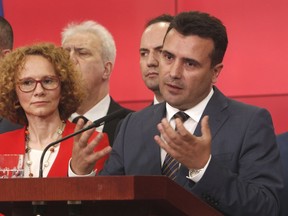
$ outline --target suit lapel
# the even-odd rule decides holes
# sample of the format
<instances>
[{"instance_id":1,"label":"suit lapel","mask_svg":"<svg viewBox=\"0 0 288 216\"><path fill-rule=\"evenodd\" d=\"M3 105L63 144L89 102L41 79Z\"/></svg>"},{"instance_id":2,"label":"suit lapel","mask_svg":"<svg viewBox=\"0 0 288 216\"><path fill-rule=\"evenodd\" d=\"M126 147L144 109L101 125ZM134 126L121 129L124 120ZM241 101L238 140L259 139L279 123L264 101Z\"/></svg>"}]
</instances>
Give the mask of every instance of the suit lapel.
<instances>
[{"instance_id":1,"label":"suit lapel","mask_svg":"<svg viewBox=\"0 0 288 216\"><path fill-rule=\"evenodd\" d=\"M110 131L113 130L113 129L118 122L118 119L114 119L104 124L103 131L104 132L105 132L109 135L111 136ZM107 114L108 115L122 108L110 97L111 100L109 106Z\"/></svg>"},{"instance_id":2,"label":"suit lapel","mask_svg":"<svg viewBox=\"0 0 288 216\"><path fill-rule=\"evenodd\" d=\"M151 162L156 163L152 166L157 168L156 169L154 175L161 175L161 158L160 149L159 145L155 142L154 137L154 135L160 135L160 134L157 128L157 124L161 122L162 118L166 117L166 110L165 103L161 103L150 107L148 108L152 109L151 116L148 117L146 121L144 121L142 126L143 128L143 135L142 140L144 140L144 145L149 145L150 153L152 158Z\"/></svg>"},{"instance_id":3,"label":"suit lapel","mask_svg":"<svg viewBox=\"0 0 288 216\"><path fill-rule=\"evenodd\" d=\"M215 86L214 88L214 93L212 97L208 103L202 115L201 119L196 128L194 135L199 136L201 136L201 121L204 116L207 115L209 116L209 124L211 131L212 135L212 139L214 138L220 128L229 117L229 113L228 115L227 110L228 104L227 99Z\"/></svg>"},{"instance_id":4,"label":"suit lapel","mask_svg":"<svg viewBox=\"0 0 288 216\"><path fill-rule=\"evenodd\" d=\"M117 118L113 119L110 121L104 124L103 131L104 132L108 134L108 138L109 138L110 145L113 145L115 133L115 131L119 122L123 119L123 117L121 118ZM111 100L109 106L107 114L108 115L116 111L121 110L126 110L127 112L127 114L133 111L122 107L111 98L113 97L110 97Z\"/></svg>"},{"instance_id":5,"label":"suit lapel","mask_svg":"<svg viewBox=\"0 0 288 216\"><path fill-rule=\"evenodd\" d=\"M214 138L221 127L227 120L229 117L229 115L227 111L228 103L227 99L215 86L214 89L214 93L212 97L208 103L201 117L202 120L203 116L208 115L209 117L209 124L212 135L212 144L213 142L213 138ZM188 187L188 183L190 185L192 185L196 184L185 177L188 175L188 168L184 166L181 166L179 171L179 175L177 177L175 181L179 184L185 187ZM201 136L201 119L195 130L194 135L199 136Z\"/></svg>"}]
</instances>

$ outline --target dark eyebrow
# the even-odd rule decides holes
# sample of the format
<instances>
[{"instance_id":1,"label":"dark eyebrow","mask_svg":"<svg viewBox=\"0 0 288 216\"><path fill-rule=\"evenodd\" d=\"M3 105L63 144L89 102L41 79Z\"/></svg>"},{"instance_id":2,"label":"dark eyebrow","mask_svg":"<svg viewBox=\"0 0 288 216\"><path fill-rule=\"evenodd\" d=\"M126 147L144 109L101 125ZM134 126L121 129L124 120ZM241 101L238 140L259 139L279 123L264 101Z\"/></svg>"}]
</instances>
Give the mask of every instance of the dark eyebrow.
<instances>
[{"instance_id":1,"label":"dark eyebrow","mask_svg":"<svg viewBox=\"0 0 288 216\"><path fill-rule=\"evenodd\" d=\"M162 53L165 54L169 55L173 57L175 57L175 55L170 52L166 50L162 50Z\"/></svg>"},{"instance_id":2,"label":"dark eyebrow","mask_svg":"<svg viewBox=\"0 0 288 216\"><path fill-rule=\"evenodd\" d=\"M159 50L160 50L164 47L162 45L154 48L152 49ZM145 48L141 48L140 47L139 52L144 51L149 51L149 49Z\"/></svg>"},{"instance_id":3,"label":"dark eyebrow","mask_svg":"<svg viewBox=\"0 0 288 216\"><path fill-rule=\"evenodd\" d=\"M150 51L146 48L141 48L140 47L139 52L148 51Z\"/></svg>"}]
</instances>

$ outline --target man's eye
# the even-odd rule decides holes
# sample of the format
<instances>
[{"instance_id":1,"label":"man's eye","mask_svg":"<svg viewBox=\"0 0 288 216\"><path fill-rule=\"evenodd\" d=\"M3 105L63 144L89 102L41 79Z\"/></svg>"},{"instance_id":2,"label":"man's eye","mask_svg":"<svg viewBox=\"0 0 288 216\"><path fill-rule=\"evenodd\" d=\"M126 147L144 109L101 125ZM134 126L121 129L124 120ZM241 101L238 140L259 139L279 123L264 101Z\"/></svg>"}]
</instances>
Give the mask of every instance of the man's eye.
<instances>
[{"instance_id":1,"label":"man's eye","mask_svg":"<svg viewBox=\"0 0 288 216\"><path fill-rule=\"evenodd\" d=\"M87 52L85 52L81 51L83 52L78 52L78 55L81 56L86 56L90 54Z\"/></svg>"},{"instance_id":2,"label":"man's eye","mask_svg":"<svg viewBox=\"0 0 288 216\"><path fill-rule=\"evenodd\" d=\"M171 60L173 57L171 54L167 53L163 53L163 57L168 60Z\"/></svg>"},{"instance_id":3,"label":"man's eye","mask_svg":"<svg viewBox=\"0 0 288 216\"><path fill-rule=\"evenodd\" d=\"M147 56L149 54L146 52L140 52L140 56L143 57Z\"/></svg>"}]
</instances>

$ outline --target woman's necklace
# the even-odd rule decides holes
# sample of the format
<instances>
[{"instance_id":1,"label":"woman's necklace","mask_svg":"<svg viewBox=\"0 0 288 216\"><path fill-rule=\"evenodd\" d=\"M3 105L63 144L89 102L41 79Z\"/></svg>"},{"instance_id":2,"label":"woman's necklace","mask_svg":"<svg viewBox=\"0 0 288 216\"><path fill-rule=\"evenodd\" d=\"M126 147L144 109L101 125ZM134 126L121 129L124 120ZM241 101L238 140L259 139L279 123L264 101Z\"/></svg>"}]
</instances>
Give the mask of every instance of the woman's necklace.
<instances>
[{"instance_id":1,"label":"woman's necklace","mask_svg":"<svg viewBox=\"0 0 288 216\"><path fill-rule=\"evenodd\" d=\"M29 177L31 178L35 175L33 175L31 167L33 162L32 161L30 156L31 148L29 145L30 137L29 130L28 126L25 131L25 146L26 144L25 152L27 155L27 159L26 164L29 170ZM55 152L55 148L60 144L58 144L49 148L49 154L46 161L45 161L43 165L44 165L43 170L49 166L50 165L50 161L49 163L52 154ZM59 126L55 133L56 139L55 137L55 141L61 138L62 136L62 134L66 124L65 124L64 120L61 125L62 126Z\"/></svg>"}]
</instances>

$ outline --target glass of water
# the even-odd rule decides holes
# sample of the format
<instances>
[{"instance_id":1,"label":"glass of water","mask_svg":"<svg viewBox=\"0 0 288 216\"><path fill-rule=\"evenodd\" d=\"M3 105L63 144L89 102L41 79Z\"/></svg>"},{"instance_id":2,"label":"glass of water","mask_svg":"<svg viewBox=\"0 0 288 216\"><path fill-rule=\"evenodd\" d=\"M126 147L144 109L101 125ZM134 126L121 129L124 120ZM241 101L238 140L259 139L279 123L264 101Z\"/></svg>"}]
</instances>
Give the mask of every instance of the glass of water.
<instances>
[{"instance_id":1,"label":"glass of water","mask_svg":"<svg viewBox=\"0 0 288 216\"><path fill-rule=\"evenodd\" d=\"M0 179L3 178L22 178L24 175L24 155L22 154L0 154Z\"/></svg>"}]
</instances>

